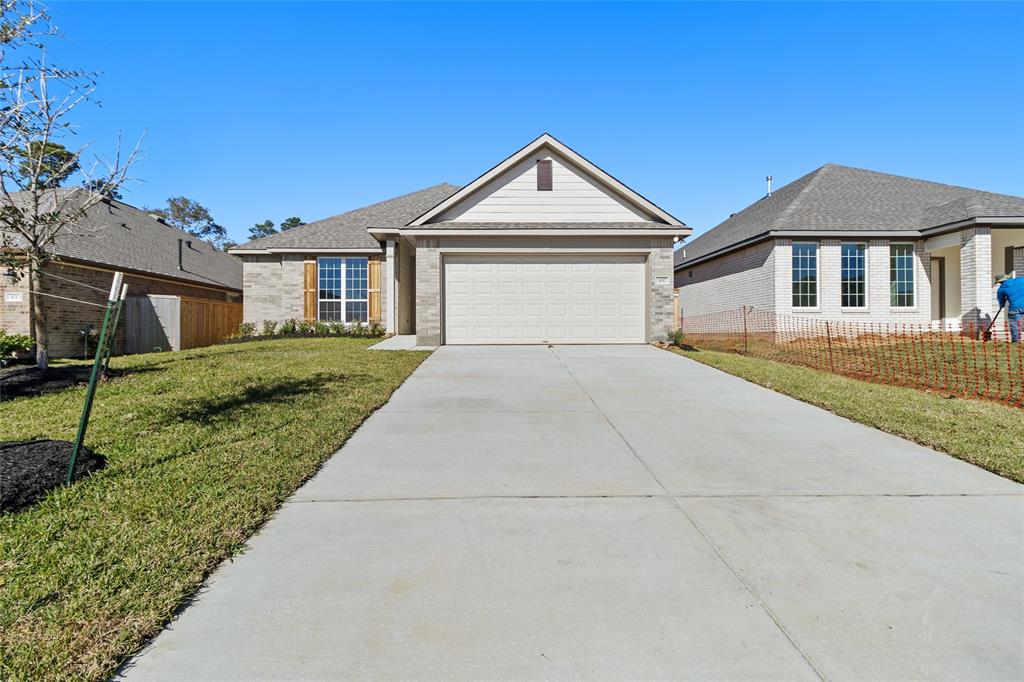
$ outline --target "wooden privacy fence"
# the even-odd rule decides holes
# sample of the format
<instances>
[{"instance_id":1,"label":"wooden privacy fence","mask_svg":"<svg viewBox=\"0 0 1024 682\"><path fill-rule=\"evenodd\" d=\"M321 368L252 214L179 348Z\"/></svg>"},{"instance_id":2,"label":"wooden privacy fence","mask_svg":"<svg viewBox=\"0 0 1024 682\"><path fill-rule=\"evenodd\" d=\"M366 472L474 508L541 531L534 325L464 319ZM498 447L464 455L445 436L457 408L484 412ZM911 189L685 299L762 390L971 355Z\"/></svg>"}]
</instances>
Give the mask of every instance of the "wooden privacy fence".
<instances>
[{"instance_id":1,"label":"wooden privacy fence","mask_svg":"<svg viewBox=\"0 0 1024 682\"><path fill-rule=\"evenodd\" d=\"M181 296L150 295L128 298L125 313L125 353L142 353L171 350L181 350L212 345L236 334L242 321L242 304Z\"/></svg>"}]
</instances>

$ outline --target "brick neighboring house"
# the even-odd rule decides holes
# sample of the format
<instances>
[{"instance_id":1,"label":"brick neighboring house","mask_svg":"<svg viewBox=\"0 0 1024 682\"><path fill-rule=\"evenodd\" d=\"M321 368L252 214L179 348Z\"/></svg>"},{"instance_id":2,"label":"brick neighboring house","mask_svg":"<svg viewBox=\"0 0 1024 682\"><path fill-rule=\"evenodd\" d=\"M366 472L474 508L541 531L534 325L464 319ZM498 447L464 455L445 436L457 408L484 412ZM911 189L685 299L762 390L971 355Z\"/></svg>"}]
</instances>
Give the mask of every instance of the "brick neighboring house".
<instances>
[{"instance_id":1,"label":"brick neighboring house","mask_svg":"<svg viewBox=\"0 0 1024 682\"><path fill-rule=\"evenodd\" d=\"M114 270L124 272L129 296L168 295L233 302L242 301L242 264L240 260L185 232L173 227L137 208L116 200L106 200L92 207L71 233L60 235L53 247L54 260L46 266L38 281L49 332L49 353L51 357L81 357L84 348L83 329L100 329L103 312L101 308L63 299L72 298L102 305L106 300ZM33 336L32 297L27 276L15 283L9 271L0 270L0 330ZM125 325L120 324L115 339L115 353L124 351Z\"/></svg>"},{"instance_id":2,"label":"brick neighboring house","mask_svg":"<svg viewBox=\"0 0 1024 682\"><path fill-rule=\"evenodd\" d=\"M545 133L462 188L442 184L237 246L230 251L245 258L245 321L295 319L330 322L381 322L390 333L416 335L418 345L512 343L639 343L663 339L673 324L672 241L691 233L684 224L553 137Z\"/></svg>"},{"instance_id":3,"label":"brick neighboring house","mask_svg":"<svg viewBox=\"0 0 1024 682\"><path fill-rule=\"evenodd\" d=\"M1024 277L1024 198L835 165L829 163L747 207L676 252L674 270L684 317L732 310L744 305L782 314L852 322L923 323L938 329L957 330L989 320L996 309L993 275L1013 271Z\"/></svg>"}]
</instances>

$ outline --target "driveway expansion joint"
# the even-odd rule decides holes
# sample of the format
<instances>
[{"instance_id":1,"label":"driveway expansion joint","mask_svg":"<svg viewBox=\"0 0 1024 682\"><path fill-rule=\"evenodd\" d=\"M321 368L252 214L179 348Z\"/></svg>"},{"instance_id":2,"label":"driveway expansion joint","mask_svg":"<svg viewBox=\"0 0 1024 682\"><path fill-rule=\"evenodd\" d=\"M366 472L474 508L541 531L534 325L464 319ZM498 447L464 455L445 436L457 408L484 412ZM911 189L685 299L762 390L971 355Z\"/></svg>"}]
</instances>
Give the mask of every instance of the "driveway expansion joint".
<instances>
[{"instance_id":1,"label":"driveway expansion joint","mask_svg":"<svg viewBox=\"0 0 1024 682\"><path fill-rule=\"evenodd\" d=\"M809 653L800 646L792 635L749 583L742 577L740 573L726 558L716 545L679 502L675 497L671 496L664 484L612 421L570 369L558 355L553 347L550 352L559 360L566 372L583 392L609 426L662 490L672 503L712 550L718 559L730 572L741 586L756 602L761 609L820 680L828 679L814 662Z\"/></svg>"}]
</instances>

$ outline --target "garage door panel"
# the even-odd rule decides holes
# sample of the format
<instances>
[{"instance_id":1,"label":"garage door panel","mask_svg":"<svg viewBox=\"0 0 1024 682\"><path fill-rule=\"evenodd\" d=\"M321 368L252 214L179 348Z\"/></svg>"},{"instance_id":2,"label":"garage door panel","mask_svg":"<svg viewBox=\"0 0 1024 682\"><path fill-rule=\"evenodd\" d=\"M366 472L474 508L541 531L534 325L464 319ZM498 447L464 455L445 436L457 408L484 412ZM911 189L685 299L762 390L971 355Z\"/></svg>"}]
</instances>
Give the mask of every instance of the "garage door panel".
<instances>
[{"instance_id":1,"label":"garage door panel","mask_svg":"<svg viewBox=\"0 0 1024 682\"><path fill-rule=\"evenodd\" d=\"M445 307L445 342L452 344L504 343L642 343L645 335L644 294L645 264L642 256L573 255L464 256L445 257L444 271Z\"/></svg>"}]
</instances>

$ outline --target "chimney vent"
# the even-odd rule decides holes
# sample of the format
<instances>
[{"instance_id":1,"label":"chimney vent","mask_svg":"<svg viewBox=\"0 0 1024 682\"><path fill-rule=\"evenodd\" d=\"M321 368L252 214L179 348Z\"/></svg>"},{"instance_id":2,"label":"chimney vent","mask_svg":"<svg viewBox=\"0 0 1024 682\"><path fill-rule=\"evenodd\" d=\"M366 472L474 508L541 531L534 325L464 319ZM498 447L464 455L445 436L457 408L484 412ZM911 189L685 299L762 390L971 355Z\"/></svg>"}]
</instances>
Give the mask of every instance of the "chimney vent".
<instances>
[{"instance_id":1,"label":"chimney vent","mask_svg":"<svg viewBox=\"0 0 1024 682\"><path fill-rule=\"evenodd\" d=\"M767 186L767 197L771 197L772 193L772 179L773 179L771 175L766 176Z\"/></svg>"},{"instance_id":2,"label":"chimney vent","mask_svg":"<svg viewBox=\"0 0 1024 682\"><path fill-rule=\"evenodd\" d=\"M178 240L178 269L183 271L183 244L184 240L180 237Z\"/></svg>"}]
</instances>

